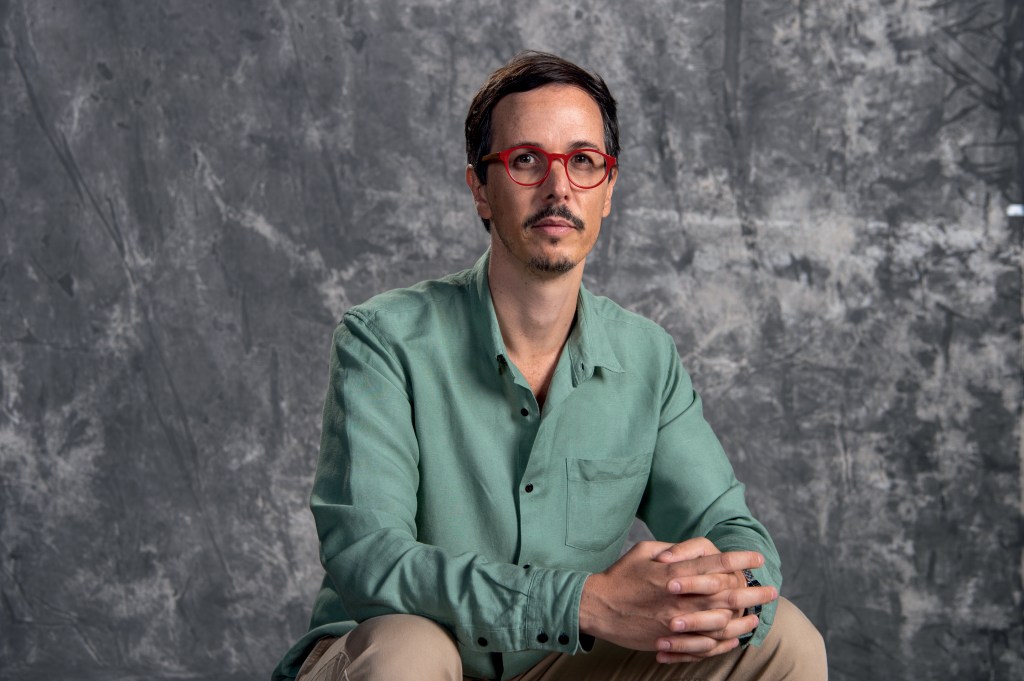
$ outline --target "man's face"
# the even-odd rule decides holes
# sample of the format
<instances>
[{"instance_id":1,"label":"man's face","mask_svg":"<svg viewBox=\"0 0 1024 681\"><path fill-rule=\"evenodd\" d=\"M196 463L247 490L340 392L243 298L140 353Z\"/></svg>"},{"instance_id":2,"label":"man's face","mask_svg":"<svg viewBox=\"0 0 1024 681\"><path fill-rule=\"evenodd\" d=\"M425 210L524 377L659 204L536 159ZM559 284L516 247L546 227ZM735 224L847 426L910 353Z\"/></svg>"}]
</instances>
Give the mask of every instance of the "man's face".
<instances>
[{"instance_id":1,"label":"man's face","mask_svg":"<svg viewBox=\"0 0 1024 681\"><path fill-rule=\"evenodd\" d=\"M548 176L540 185L529 187L519 185L511 179L500 160L489 163L486 184L481 184L471 168L467 169L467 181L472 191L480 217L491 220L492 258L511 259L534 273L551 276L570 271L583 263L596 242L602 218L609 214L616 173L613 168L611 178L591 189L581 190L570 183L563 164L555 160ZM491 151L498 151L519 145L537 146L549 152L566 153L586 147L606 152L602 116L597 103L584 91L572 86L551 84L527 92L510 94L499 101L492 113Z\"/></svg>"}]
</instances>

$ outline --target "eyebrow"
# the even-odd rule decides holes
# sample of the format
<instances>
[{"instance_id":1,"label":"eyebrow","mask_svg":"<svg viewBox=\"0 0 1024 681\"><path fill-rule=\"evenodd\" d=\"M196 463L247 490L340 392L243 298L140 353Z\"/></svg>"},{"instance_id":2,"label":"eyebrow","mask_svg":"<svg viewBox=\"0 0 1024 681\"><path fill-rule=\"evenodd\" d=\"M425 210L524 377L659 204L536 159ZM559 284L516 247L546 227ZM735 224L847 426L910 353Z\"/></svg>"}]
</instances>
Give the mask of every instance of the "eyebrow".
<instances>
[{"instance_id":1,"label":"eyebrow","mask_svg":"<svg viewBox=\"0 0 1024 681\"><path fill-rule=\"evenodd\" d=\"M569 150L590 149L600 150L601 147L597 144L588 140L576 140L569 144L568 148ZM545 149L545 147L539 143L527 140L513 143L510 148L521 146L530 146Z\"/></svg>"}]
</instances>

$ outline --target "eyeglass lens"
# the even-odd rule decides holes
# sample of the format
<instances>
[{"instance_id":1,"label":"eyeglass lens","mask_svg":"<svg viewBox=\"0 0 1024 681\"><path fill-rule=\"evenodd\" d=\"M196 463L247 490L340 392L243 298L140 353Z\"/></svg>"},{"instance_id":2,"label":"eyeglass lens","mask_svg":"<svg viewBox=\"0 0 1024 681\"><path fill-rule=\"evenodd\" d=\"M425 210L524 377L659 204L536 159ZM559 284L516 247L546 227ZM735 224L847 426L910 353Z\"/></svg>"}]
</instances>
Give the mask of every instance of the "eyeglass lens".
<instances>
[{"instance_id":1,"label":"eyeglass lens","mask_svg":"<svg viewBox=\"0 0 1024 681\"><path fill-rule=\"evenodd\" d=\"M532 148L517 148L509 154L507 165L510 176L517 182L528 185L540 183L549 171L550 156L541 150ZM590 188L602 183L607 173L607 164L603 156L593 151L581 150L569 154L564 164L571 182L582 188Z\"/></svg>"}]
</instances>

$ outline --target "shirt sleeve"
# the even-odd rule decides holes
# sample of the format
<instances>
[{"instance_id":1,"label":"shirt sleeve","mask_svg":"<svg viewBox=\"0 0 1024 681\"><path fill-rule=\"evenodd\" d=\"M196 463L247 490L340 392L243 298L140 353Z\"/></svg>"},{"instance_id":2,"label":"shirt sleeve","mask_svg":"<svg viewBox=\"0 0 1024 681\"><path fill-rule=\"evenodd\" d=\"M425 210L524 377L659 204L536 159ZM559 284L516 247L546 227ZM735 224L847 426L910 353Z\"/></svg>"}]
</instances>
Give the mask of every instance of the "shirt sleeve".
<instances>
[{"instance_id":1,"label":"shirt sleeve","mask_svg":"<svg viewBox=\"0 0 1024 681\"><path fill-rule=\"evenodd\" d=\"M350 312L335 331L330 369L330 382L324 406L320 453L310 502L320 542L320 559L349 616L357 622L385 614L408 613L428 617L452 631L458 646L481 652L505 652L532 649L573 653L579 648L578 607L586 572L535 567L527 570L512 564L489 561L474 553L457 553L417 541L417 499L420 457L407 374L373 321Z\"/></svg>"},{"instance_id":2,"label":"shirt sleeve","mask_svg":"<svg viewBox=\"0 0 1024 681\"><path fill-rule=\"evenodd\" d=\"M753 572L760 583L781 589L782 580L780 561L777 550L765 527L753 517L745 501L743 484L739 482L716 436L703 416L701 401L683 367L673 344L666 351L668 366L664 385L661 416L649 482L638 513L657 540L675 543L696 537L707 537L720 551L751 550L764 554L765 564ZM774 617L775 602L763 608L759 625L750 643L757 646L765 639Z\"/></svg>"}]
</instances>

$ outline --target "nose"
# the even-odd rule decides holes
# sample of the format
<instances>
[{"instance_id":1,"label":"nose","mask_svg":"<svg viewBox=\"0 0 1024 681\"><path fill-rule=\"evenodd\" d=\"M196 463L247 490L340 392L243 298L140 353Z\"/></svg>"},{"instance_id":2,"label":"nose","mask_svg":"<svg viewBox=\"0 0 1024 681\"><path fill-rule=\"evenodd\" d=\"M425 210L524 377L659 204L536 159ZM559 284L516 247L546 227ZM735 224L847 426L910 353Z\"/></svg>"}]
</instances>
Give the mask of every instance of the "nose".
<instances>
[{"instance_id":1,"label":"nose","mask_svg":"<svg viewBox=\"0 0 1024 681\"><path fill-rule=\"evenodd\" d=\"M549 174L542 184L546 192L545 198L557 202L567 200L571 192L572 185L569 180L565 160L561 159L552 159Z\"/></svg>"}]
</instances>

